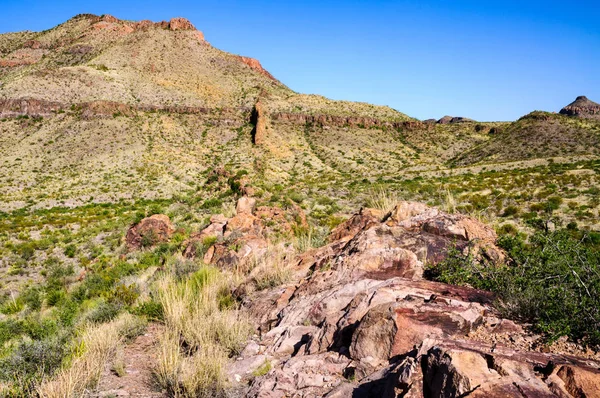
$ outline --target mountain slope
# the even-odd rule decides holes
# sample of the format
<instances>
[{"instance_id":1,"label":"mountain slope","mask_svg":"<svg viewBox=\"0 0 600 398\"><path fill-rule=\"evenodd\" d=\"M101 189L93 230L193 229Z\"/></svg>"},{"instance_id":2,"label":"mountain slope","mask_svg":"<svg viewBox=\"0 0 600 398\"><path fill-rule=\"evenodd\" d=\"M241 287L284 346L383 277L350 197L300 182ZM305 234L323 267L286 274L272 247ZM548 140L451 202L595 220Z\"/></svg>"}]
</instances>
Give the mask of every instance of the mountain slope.
<instances>
[{"instance_id":1,"label":"mountain slope","mask_svg":"<svg viewBox=\"0 0 600 398\"><path fill-rule=\"evenodd\" d=\"M146 197L169 196L178 191L196 188L198 174L218 166L252 170L254 161L261 159L274 174L287 177L294 151L309 147L300 134L297 147L286 136L286 132L269 132L265 148L252 146L252 111L260 96L271 114L301 110L305 114L343 116L359 115L390 120L409 120L406 116L387 108L355 103L330 101L322 97L296 94L272 77L256 60L227 53L212 47L188 21L179 19L159 23L122 21L110 16L80 15L48 31L37 33L25 32L0 36L0 99L2 174L3 210L22 207L31 199L41 197L43 205L58 205L67 199L72 205L90 200L117 200L124 197ZM318 165L319 159L312 154L303 160Z\"/></svg>"},{"instance_id":2,"label":"mountain slope","mask_svg":"<svg viewBox=\"0 0 600 398\"><path fill-rule=\"evenodd\" d=\"M502 128L496 129L488 141L456 156L451 162L458 165L466 165L480 163L506 162L538 158L573 156L580 155L588 155L597 156L600 152L600 122L593 119L566 116L554 113L535 111Z\"/></svg>"}]
</instances>

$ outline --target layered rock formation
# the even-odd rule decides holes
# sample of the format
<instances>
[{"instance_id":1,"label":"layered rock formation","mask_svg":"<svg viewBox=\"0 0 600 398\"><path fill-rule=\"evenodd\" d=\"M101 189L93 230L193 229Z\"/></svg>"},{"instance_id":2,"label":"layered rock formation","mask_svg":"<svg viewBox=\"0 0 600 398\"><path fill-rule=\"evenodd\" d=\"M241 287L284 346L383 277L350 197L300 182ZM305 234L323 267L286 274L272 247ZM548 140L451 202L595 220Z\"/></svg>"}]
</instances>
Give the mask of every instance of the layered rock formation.
<instances>
[{"instance_id":1,"label":"layered rock formation","mask_svg":"<svg viewBox=\"0 0 600 398\"><path fill-rule=\"evenodd\" d=\"M575 101L560 110L560 114L562 114L570 116L600 120L600 104L594 102L590 100L584 96L578 96Z\"/></svg>"},{"instance_id":2,"label":"layered rock formation","mask_svg":"<svg viewBox=\"0 0 600 398\"><path fill-rule=\"evenodd\" d=\"M364 209L332 232L329 245L309 252L299 258L296 266L297 282L278 288L242 296L244 304L255 317L260 335L249 344L229 370L231 380L238 383L241 395L253 397L459 397L467 396L506 397L590 397L600 395L600 362L580 356L545 352L535 348L540 337L531 334L521 325L499 317L492 305L493 297L488 293L465 287L458 287L422 280L423 266L442 260L449 247L456 245L464 250L475 250L477 254L501 262L503 254L494 244L496 236L492 229L469 217L447 214L419 203L401 202L388 215L372 209ZM252 373L267 364L270 369L266 375L257 377ZM245 390L244 382L252 382Z\"/></svg>"},{"instance_id":3,"label":"layered rock formation","mask_svg":"<svg viewBox=\"0 0 600 398\"><path fill-rule=\"evenodd\" d=\"M417 130L422 129L428 129L429 127L426 123L415 120L409 120L395 121L383 120L371 117L353 116L345 116L318 114L317 115L297 113L275 112L270 115L273 120L301 125L312 124L322 126L352 127L367 128L377 127L378 128L403 129Z\"/></svg>"}]
</instances>

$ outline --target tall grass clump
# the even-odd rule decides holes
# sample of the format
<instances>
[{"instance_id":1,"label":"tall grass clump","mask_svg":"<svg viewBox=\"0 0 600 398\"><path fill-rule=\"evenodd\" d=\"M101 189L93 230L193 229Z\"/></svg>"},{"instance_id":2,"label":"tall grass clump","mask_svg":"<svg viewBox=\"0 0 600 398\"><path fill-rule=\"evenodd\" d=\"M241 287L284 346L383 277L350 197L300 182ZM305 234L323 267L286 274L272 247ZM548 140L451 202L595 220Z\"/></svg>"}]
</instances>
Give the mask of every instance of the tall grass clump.
<instances>
[{"instance_id":1,"label":"tall grass clump","mask_svg":"<svg viewBox=\"0 0 600 398\"><path fill-rule=\"evenodd\" d=\"M158 296L164 312L165 331L159 340L158 364L155 372L158 383L174 397L213 397L226 396L228 387L225 370L229 357L238 353L252 332L252 328L247 318L237 307L230 294L233 275L224 273L213 267L201 266L199 270L186 279L178 282L171 273L163 275L157 284Z\"/></svg>"},{"instance_id":2,"label":"tall grass clump","mask_svg":"<svg viewBox=\"0 0 600 398\"><path fill-rule=\"evenodd\" d=\"M368 197L366 201L366 206L372 208L378 209L385 213L390 212L394 207L400 200L400 199L396 193L381 187L376 188L372 189L368 192Z\"/></svg>"},{"instance_id":3,"label":"tall grass clump","mask_svg":"<svg viewBox=\"0 0 600 398\"><path fill-rule=\"evenodd\" d=\"M84 329L73 348L72 358L60 372L52 378L41 383L37 389L39 396L46 398L83 397L87 390L95 388L99 380L106 363L114 356L118 348L125 339L133 337L141 333L145 325L141 319L130 314L124 314L111 322L96 326L91 324Z\"/></svg>"}]
</instances>

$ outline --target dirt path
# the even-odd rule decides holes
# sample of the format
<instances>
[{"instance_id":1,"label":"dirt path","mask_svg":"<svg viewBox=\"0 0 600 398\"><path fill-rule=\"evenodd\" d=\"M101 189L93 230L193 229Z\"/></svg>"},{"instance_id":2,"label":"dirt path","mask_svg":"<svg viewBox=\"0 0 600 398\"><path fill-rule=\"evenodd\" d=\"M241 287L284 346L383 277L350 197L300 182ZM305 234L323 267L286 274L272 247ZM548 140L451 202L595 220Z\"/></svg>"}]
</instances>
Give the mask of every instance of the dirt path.
<instances>
[{"instance_id":1,"label":"dirt path","mask_svg":"<svg viewBox=\"0 0 600 398\"><path fill-rule=\"evenodd\" d=\"M139 336L133 341L124 347L122 354L116 356L115 360L108 364L101 377L97 390L92 396L95 397L151 397L162 398L167 396L160 389L153 385L152 378L152 370L156 361L155 353L157 338L161 330L164 326L152 323L148 327L144 334ZM119 376L115 370L115 363L121 363L121 376Z\"/></svg>"}]
</instances>

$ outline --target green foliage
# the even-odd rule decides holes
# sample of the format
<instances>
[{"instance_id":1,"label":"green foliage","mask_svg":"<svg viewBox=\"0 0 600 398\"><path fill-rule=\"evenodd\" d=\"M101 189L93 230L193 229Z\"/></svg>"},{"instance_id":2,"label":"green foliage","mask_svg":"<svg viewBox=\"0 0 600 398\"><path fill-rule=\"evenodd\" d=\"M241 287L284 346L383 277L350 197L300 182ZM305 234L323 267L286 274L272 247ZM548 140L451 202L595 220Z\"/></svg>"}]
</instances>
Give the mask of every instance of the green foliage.
<instances>
[{"instance_id":1,"label":"green foliage","mask_svg":"<svg viewBox=\"0 0 600 398\"><path fill-rule=\"evenodd\" d=\"M18 381L13 392L13 396L35 396L34 392L35 382L46 376L52 375L55 371L59 369L67 350L67 336L61 334L41 340L25 340L20 343L12 354L4 358L0 359L0 381Z\"/></svg>"},{"instance_id":2,"label":"green foliage","mask_svg":"<svg viewBox=\"0 0 600 398\"><path fill-rule=\"evenodd\" d=\"M215 198L210 198L212 199L208 199L202 203L201 208L204 209L218 208L222 206L222 200Z\"/></svg>"},{"instance_id":3,"label":"green foliage","mask_svg":"<svg viewBox=\"0 0 600 398\"><path fill-rule=\"evenodd\" d=\"M77 247L75 244L71 244L67 246L66 245L64 252L67 257L71 258L75 257L75 255L77 251Z\"/></svg>"},{"instance_id":4,"label":"green foliage","mask_svg":"<svg viewBox=\"0 0 600 398\"><path fill-rule=\"evenodd\" d=\"M428 267L427 276L432 279L452 284L467 285L492 291L498 295L500 308L506 316L533 323L538 331L545 333L551 339L566 335L582 343L596 346L600 344L600 247L592 234L566 229L550 231L545 228L538 231L526 243L520 235L505 235L498 242L506 250L509 260L507 265L496 266L475 260L469 253L465 254L458 250L452 250L445 261L435 266Z\"/></svg>"},{"instance_id":5,"label":"green foliage","mask_svg":"<svg viewBox=\"0 0 600 398\"><path fill-rule=\"evenodd\" d=\"M265 361L260 367L259 367L255 370L254 370L252 374L256 377L260 377L265 375L272 369L272 365L270 361L266 360Z\"/></svg>"},{"instance_id":6,"label":"green foliage","mask_svg":"<svg viewBox=\"0 0 600 398\"><path fill-rule=\"evenodd\" d=\"M102 302L89 314L87 319L91 322L96 323L102 323L107 322L113 319L118 315L122 308L121 304L113 302Z\"/></svg>"},{"instance_id":7,"label":"green foliage","mask_svg":"<svg viewBox=\"0 0 600 398\"><path fill-rule=\"evenodd\" d=\"M164 318L164 312L162 304L157 301L151 300L142 303L133 309L132 312L137 315L145 316L149 320L158 321L162 321Z\"/></svg>"}]
</instances>

